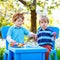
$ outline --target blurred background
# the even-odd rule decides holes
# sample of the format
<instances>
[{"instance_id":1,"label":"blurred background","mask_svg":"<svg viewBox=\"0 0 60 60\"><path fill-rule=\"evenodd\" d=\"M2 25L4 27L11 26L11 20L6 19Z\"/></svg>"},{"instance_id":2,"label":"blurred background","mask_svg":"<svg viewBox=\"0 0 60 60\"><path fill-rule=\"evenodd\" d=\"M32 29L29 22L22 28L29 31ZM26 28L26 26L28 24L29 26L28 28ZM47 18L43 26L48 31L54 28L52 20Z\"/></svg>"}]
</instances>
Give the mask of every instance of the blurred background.
<instances>
[{"instance_id":1,"label":"blurred background","mask_svg":"<svg viewBox=\"0 0 60 60\"><path fill-rule=\"evenodd\" d=\"M1 32L1 28L4 26L12 26L13 25L11 21L12 19L13 14L17 12L24 13L24 17L25 17L23 26L27 28L29 30L35 33L36 33L39 26L39 23L38 22L41 15L47 15L49 19L50 23L48 24L51 26L55 26L59 28L60 30L60 0L0 0L0 50L1 54L0 52L0 57L3 57L3 53L5 48L5 41L6 40L2 39ZM56 45L55 43L58 54L58 58L60 54L59 52L60 50L60 31L59 33L59 37L56 41ZM27 40L27 37L25 37L25 40ZM0 59L1 60L2 60L2 58Z\"/></svg>"}]
</instances>

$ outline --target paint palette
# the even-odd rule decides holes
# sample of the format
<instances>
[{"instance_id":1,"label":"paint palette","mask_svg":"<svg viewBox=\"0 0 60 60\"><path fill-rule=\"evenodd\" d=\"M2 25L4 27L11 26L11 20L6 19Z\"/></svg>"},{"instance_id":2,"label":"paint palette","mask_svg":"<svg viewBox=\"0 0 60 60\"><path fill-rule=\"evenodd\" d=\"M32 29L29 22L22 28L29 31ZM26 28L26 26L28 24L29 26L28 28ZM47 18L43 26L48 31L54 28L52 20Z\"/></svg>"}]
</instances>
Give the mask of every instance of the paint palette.
<instances>
[{"instance_id":1,"label":"paint palette","mask_svg":"<svg viewBox=\"0 0 60 60\"><path fill-rule=\"evenodd\" d=\"M19 43L20 44L15 43L11 43L10 46L15 47L21 47L19 48L24 47L25 44Z\"/></svg>"}]
</instances>

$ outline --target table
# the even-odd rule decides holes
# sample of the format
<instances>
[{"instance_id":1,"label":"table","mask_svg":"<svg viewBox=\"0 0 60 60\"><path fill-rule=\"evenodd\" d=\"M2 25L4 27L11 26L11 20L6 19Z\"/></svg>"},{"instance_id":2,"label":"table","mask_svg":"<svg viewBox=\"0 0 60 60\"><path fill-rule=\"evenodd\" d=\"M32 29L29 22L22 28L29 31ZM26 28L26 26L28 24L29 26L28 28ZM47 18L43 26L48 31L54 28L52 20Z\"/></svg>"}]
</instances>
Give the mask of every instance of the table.
<instances>
[{"instance_id":1,"label":"table","mask_svg":"<svg viewBox=\"0 0 60 60\"><path fill-rule=\"evenodd\" d=\"M12 52L14 55L14 60L45 60L45 54L47 51L45 48L41 47L36 47L32 48L34 47L21 48L16 48L8 46L10 47L8 48L9 50L8 60L12 60Z\"/></svg>"}]
</instances>

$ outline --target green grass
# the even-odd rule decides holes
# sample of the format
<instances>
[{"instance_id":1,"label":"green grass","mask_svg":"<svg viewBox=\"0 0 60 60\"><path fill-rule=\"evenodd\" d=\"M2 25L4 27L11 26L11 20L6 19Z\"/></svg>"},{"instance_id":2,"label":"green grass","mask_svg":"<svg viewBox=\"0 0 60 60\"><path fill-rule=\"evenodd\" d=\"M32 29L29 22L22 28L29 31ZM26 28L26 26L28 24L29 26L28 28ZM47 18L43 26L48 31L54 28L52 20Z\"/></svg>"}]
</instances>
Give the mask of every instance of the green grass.
<instances>
[{"instance_id":1,"label":"green grass","mask_svg":"<svg viewBox=\"0 0 60 60\"><path fill-rule=\"evenodd\" d=\"M60 60L60 50L57 50L57 52L58 60Z\"/></svg>"},{"instance_id":2,"label":"green grass","mask_svg":"<svg viewBox=\"0 0 60 60\"><path fill-rule=\"evenodd\" d=\"M58 60L60 60L60 50L57 50L57 56ZM51 56L52 60L54 60L54 58L53 53Z\"/></svg>"},{"instance_id":3,"label":"green grass","mask_svg":"<svg viewBox=\"0 0 60 60\"><path fill-rule=\"evenodd\" d=\"M0 60L3 60L3 55L5 48L0 48Z\"/></svg>"}]
</instances>

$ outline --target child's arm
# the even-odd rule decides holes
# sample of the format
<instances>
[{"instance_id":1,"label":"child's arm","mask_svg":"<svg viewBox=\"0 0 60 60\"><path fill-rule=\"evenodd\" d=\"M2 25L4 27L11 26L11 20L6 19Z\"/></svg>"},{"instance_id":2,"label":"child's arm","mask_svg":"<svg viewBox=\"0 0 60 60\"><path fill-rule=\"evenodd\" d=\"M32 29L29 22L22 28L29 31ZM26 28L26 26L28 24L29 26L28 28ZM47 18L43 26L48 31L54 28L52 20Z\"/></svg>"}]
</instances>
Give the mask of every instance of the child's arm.
<instances>
[{"instance_id":1,"label":"child's arm","mask_svg":"<svg viewBox=\"0 0 60 60\"><path fill-rule=\"evenodd\" d=\"M37 36L36 34L34 40L37 41Z\"/></svg>"},{"instance_id":2,"label":"child's arm","mask_svg":"<svg viewBox=\"0 0 60 60\"><path fill-rule=\"evenodd\" d=\"M10 36L7 36L7 41L10 43L16 43L15 39L14 41Z\"/></svg>"},{"instance_id":3,"label":"child's arm","mask_svg":"<svg viewBox=\"0 0 60 60\"><path fill-rule=\"evenodd\" d=\"M35 33L31 32L27 35L30 37L34 37L33 38L35 37Z\"/></svg>"},{"instance_id":4,"label":"child's arm","mask_svg":"<svg viewBox=\"0 0 60 60\"><path fill-rule=\"evenodd\" d=\"M30 38L31 37L35 40L33 41L37 41L37 34L31 32L30 34Z\"/></svg>"},{"instance_id":5,"label":"child's arm","mask_svg":"<svg viewBox=\"0 0 60 60\"><path fill-rule=\"evenodd\" d=\"M56 32L53 32L54 41L56 38Z\"/></svg>"},{"instance_id":6,"label":"child's arm","mask_svg":"<svg viewBox=\"0 0 60 60\"><path fill-rule=\"evenodd\" d=\"M31 33L30 36L31 37L33 37L34 41L37 41L37 35L35 33Z\"/></svg>"}]
</instances>

